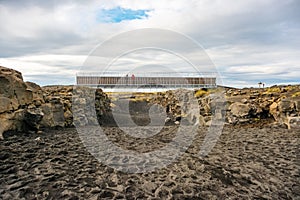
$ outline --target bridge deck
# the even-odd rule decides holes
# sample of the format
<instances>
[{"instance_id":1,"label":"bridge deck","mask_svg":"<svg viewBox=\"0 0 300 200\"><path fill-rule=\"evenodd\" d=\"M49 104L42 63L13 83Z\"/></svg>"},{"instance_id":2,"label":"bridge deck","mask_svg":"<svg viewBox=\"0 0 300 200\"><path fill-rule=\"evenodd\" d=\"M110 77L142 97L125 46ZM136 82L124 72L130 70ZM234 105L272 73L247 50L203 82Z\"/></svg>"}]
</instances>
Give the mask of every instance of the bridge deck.
<instances>
[{"instance_id":1,"label":"bridge deck","mask_svg":"<svg viewBox=\"0 0 300 200\"><path fill-rule=\"evenodd\" d=\"M151 74L147 76L136 75L130 76L115 76L107 75L95 76L77 75L76 80L78 85L84 85L93 87L114 88L112 87L135 88L211 88L216 87L216 77L210 76L192 76L188 77L176 76L151 76Z\"/></svg>"}]
</instances>

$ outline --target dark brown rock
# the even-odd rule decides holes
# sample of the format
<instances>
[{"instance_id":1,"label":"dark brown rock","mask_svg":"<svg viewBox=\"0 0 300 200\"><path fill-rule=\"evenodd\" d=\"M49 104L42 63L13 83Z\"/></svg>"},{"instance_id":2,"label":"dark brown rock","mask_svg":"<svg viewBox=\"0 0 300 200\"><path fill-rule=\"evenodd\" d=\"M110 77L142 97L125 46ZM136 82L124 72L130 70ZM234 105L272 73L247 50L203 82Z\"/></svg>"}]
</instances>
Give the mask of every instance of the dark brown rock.
<instances>
[{"instance_id":1,"label":"dark brown rock","mask_svg":"<svg viewBox=\"0 0 300 200\"><path fill-rule=\"evenodd\" d=\"M37 132L39 129L41 120L43 119L44 114L40 108L37 108L32 106L32 107L27 108L24 115L24 119L25 125L26 125L24 129L27 131L32 131Z\"/></svg>"}]
</instances>

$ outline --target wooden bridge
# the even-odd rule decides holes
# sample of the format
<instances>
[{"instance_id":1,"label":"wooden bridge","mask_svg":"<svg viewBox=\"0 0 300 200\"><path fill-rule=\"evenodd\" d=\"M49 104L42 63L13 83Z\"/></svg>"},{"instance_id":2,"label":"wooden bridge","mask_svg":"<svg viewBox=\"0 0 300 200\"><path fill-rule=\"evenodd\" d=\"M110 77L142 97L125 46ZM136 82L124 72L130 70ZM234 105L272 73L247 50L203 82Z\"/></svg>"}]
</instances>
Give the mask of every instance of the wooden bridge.
<instances>
[{"instance_id":1,"label":"wooden bridge","mask_svg":"<svg viewBox=\"0 0 300 200\"><path fill-rule=\"evenodd\" d=\"M216 76L212 73L163 73L165 72L157 73L138 73L122 74L118 72L106 72L99 74L90 74L81 73L76 75L76 79L77 85L82 85L92 87L99 87L104 89L109 88L158 88L165 89L188 88L192 89L203 88L216 88Z\"/></svg>"}]
</instances>

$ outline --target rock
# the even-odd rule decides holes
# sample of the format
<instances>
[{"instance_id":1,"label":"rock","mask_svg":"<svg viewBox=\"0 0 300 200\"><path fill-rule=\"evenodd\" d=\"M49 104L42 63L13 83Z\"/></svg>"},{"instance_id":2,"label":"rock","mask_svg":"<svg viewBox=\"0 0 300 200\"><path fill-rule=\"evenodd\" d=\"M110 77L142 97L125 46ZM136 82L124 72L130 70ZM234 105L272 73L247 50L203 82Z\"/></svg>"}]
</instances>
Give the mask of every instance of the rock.
<instances>
[{"instance_id":1,"label":"rock","mask_svg":"<svg viewBox=\"0 0 300 200\"><path fill-rule=\"evenodd\" d=\"M64 113L65 125L67 127L69 127L73 125L73 115L71 111L70 110L66 110Z\"/></svg>"},{"instance_id":2,"label":"rock","mask_svg":"<svg viewBox=\"0 0 300 200\"><path fill-rule=\"evenodd\" d=\"M20 109L14 112L9 112L0 114L0 139L3 139L3 134L5 131L14 130L20 131L24 128L23 127L24 110Z\"/></svg>"},{"instance_id":3,"label":"rock","mask_svg":"<svg viewBox=\"0 0 300 200\"><path fill-rule=\"evenodd\" d=\"M232 104L231 104L229 108L229 109L233 116L240 117L244 117L248 115L250 110L250 108L248 104L238 103L240 102L236 102Z\"/></svg>"},{"instance_id":4,"label":"rock","mask_svg":"<svg viewBox=\"0 0 300 200\"><path fill-rule=\"evenodd\" d=\"M19 106L17 102L13 100L6 97L1 97L0 95L0 113L4 113L4 112L16 110L18 107Z\"/></svg>"},{"instance_id":5,"label":"rock","mask_svg":"<svg viewBox=\"0 0 300 200\"><path fill-rule=\"evenodd\" d=\"M40 122L41 122L44 115L44 114L40 108L33 107L29 107L29 108L25 110L24 118L25 126L27 127L23 128L28 131L31 131L38 132L40 126Z\"/></svg>"},{"instance_id":6,"label":"rock","mask_svg":"<svg viewBox=\"0 0 300 200\"><path fill-rule=\"evenodd\" d=\"M13 121L11 119L13 118L12 113L2 113L4 114L0 114L0 138L1 140L5 139L3 137L3 133L8 130L12 130L14 126L13 123Z\"/></svg>"},{"instance_id":7,"label":"rock","mask_svg":"<svg viewBox=\"0 0 300 200\"><path fill-rule=\"evenodd\" d=\"M259 92L255 92L251 94L249 98L252 99L257 99L259 97L260 93Z\"/></svg>"},{"instance_id":8,"label":"rock","mask_svg":"<svg viewBox=\"0 0 300 200\"><path fill-rule=\"evenodd\" d=\"M298 113L300 112L300 100L295 100L295 108Z\"/></svg>"},{"instance_id":9,"label":"rock","mask_svg":"<svg viewBox=\"0 0 300 200\"><path fill-rule=\"evenodd\" d=\"M288 117L288 128L291 129L300 129L300 117Z\"/></svg>"},{"instance_id":10,"label":"rock","mask_svg":"<svg viewBox=\"0 0 300 200\"><path fill-rule=\"evenodd\" d=\"M3 67L0 66L0 138L3 138L3 132L10 130L29 131L38 131L39 126L48 127L54 127L59 126L64 127L73 125L72 102L73 86L50 86L41 88L39 85L31 82L24 82L21 73L15 70ZM81 106L84 104L89 105L88 109L84 106L82 110L83 114L80 118L84 118L80 121L96 124L98 123L96 117L95 119L90 117L90 113L96 110L97 116L102 116L111 110L110 108L111 102L107 95L100 89L82 88L80 95L83 96L79 105ZM92 102L86 102L87 95L91 95L92 92L94 98Z\"/></svg>"},{"instance_id":11,"label":"rock","mask_svg":"<svg viewBox=\"0 0 300 200\"><path fill-rule=\"evenodd\" d=\"M165 119L165 123L167 123L171 121L171 119L172 118L168 117Z\"/></svg>"},{"instance_id":12,"label":"rock","mask_svg":"<svg viewBox=\"0 0 300 200\"><path fill-rule=\"evenodd\" d=\"M43 117L43 114L40 109L33 107L31 108L27 109L19 109L13 112L8 112L0 114L0 138L3 139L3 133L8 130L23 131L27 132L28 131L33 131L37 132L39 128L39 124Z\"/></svg>"},{"instance_id":13,"label":"rock","mask_svg":"<svg viewBox=\"0 0 300 200\"><path fill-rule=\"evenodd\" d=\"M45 97L47 106L42 106L44 110L49 110L48 113L57 113L60 109L63 114L59 113L59 121L64 121L59 124L61 127L63 122L65 127L73 126L74 124L73 119L77 121L76 125L84 126L88 124L92 124L97 125L98 123L97 118L93 117L92 113L96 111L97 117L99 118L111 111L111 102L107 95L100 89L93 89L86 87L76 87L73 91L73 86L48 86L42 88L44 92ZM48 120L43 120L43 126L56 126L54 122L58 122L58 120L53 119L52 120L53 116L47 116ZM55 110L49 108L54 105L61 105ZM77 110L76 111L75 119L73 117L73 110ZM50 120L51 123L47 122Z\"/></svg>"},{"instance_id":14,"label":"rock","mask_svg":"<svg viewBox=\"0 0 300 200\"><path fill-rule=\"evenodd\" d=\"M201 115L199 115L199 125L202 126L210 126L211 122L212 121L206 122L205 123L205 118Z\"/></svg>"},{"instance_id":15,"label":"rock","mask_svg":"<svg viewBox=\"0 0 300 200\"><path fill-rule=\"evenodd\" d=\"M201 101L200 106L200 114L204 116L207 116L211 114L210 111L211 113L211 109L208 103L204 101Z\"/></svg>"},{"instance_id":16,"label":"rock","mask_svg":"<svg viewBox=\"0 0 300 200\"><path fill-rule=\"evenodd\" d=\"M65 99L67 100L64 100L63 104L64 102L64 105L65 111L70 110L72 105L70 101L71 100Z\"/></svg>"},{"instance_id":17,"label":"rock","mask_svg":"<svg viewBox=\"0 0 300 200\"><path fill-rule=\"evenodd\" d=\"M241 103L245 104L248 103L248 100L244 98L244 99L241 100Z\"/></svg>"},{"instance_id":18,"label":"rock","mask_svg":"<svg viewBox=\"0 0 300 200\"><path fill-rule=\"evenodd\" d=\"M44 104L44 100L42 88L38 85L32 82L25 82L26 85L28 90L32 91L33 99L33 101L36 106L40 106L43 102Z\"/></svg>"},{"instance_id":19,"label":"rock","mask_svg":"<svg viewBox=\"0 0 300 200\"><path fill-rule=\"evenodd\" d=\"M63 104L61 103L46 103L41 106L42 111L44 114L44 116L41 122L41 125L44 127L58 127L56 126L64 127L65 122Z\"/></svg>"},{"instance_id":20,"label":"rock","mask_svg":"<svg viewBox=\"0 0 300 200\"><path fill-rule=\"evenodd\" d=\"M288 99L284 99L280 101L278 107L279 107L279 111L283 113L290 112L292 112L294 108L294 102Z\"/></svg>"},{"instance_id":21,"label":"rock","mask_svg":"<svg viewBox=\"0 0 300 200\"><path fill-rule=\"evenodd\" d=\"M274 102L270 105L269 109L269 113L274 117L275 121L278 121L279 113L278 108L278 104L275 102Z\"/></svg>"},{"instance_id":22,"label":"rock","mask_svg":"<svg viewBox=\"0 0 300 200\"><path fill-rule=\"evenodd\" d=\"M5 97L6 97L12 100L16 100L19 105L27 105L31 103L33 99L33 96L32 91L29 90L26 85L23 81L22 75L21 73L17 71L12 69L6 68L0 66L0 86L1 84L0 91L0 96Z\"/></svg>"},{"instance_id":23,"label":"rock","mask_svg":"<svg viewBox=\"0 0 300 200\"><path fill-rule=\"evenodd\" d=\"M236 117L231 115L232 116L228 116L227 115L226 120L229 124L237 124L238 121Z\"/></svg>"},{"instance_id":24,"label":"rock","mask_svg":"<svg viewBox=\"0 0 300 200\"><path fill-rule=\"evenodd\" d=\"M245 90L240 90L239 93L240 91L240 95L246 95L247 93L247 91Z\"/></svg>"},{"instance_id":25,"label":"rock","mask_svg":"<svg viewBox=\"0 0 300 200\"><path fill-rule=\"evenodd\" d=\"M29 127L32 130L37 130L40 124L46 127L53 127L58 126L65 127L74 125L74 121L83 126L88 124L95 125L102 120L111 115L111 107L115 106L114 110L121 109L120 105L115 105L101 89L93 89L84 87L78 88L74 93L73 86L49 86L41 88L39 85L29 82L24 83L21 72L0 66L0 138L4 131L11 130L24 130ZM181 119L190 118L195 121L196 112L199 117L199 125L210 125L212 118L220 120L224 114L228 122L232 124L241 123L252 123L266 118L273 117L278 124L287 124L291 128L298 127L298 118L300 114L300 101L297 95L299 91L300 86L275 86L263 90L251 88L252 89L236 89L232 88L228 89L226 95L228 99L227 103L229 107L227 111L216 112L216 107L225 107L216 105L213 96L213 91L206 91L209 95L200 95L195 99L195 91L186 90L182 89L173 91L159 92L145 97L145 104L160 105L165 109L168 117L166 120L173 124L174 123L179 124ZM74 117L72 112L75 105L76 111L76 117ZM75 95L77 95L76 102L72 102ZM190 109L191 106L196 104L195 108ZM135 101L134 96L130 98ZM160 111L155 109L155 113ZM195 102L191 103L194 98ZM191 113L192 109L195 113ZM286 119L290 119L288 123Z\"/></svg>"},{"instance_id":26,"label":"rock","mask_svg":"<svg viewBox=\"0 0 300 200\"><path fill-rule=\"evenodd\" d=\"M89 124L89 121L87 117L83 114L79 116L76 116L74 119L74 124L75 126L79 126L80 127L85 126Z\"/></svg>"},{"instance_id":27,"label":"rock","mask_svg":"<svg viewBox=\"0 0 300 200\"><path fill-rule=\"evenodd\" d=\"M263 110L269 110L270 104L271 102L263 100L262 99L262 103L259 104L260 109Z\"/></svg>"},{"instance_id":28,"label":"rock","mask_svg":"<svg viewBox=\"0 0 300 200\"><path fill-rule=\"evenodd\" d=\"M261 114L264 112L262 111L269 108L262 107L259 105L255 103L250 103L252 104L248 104L250 108L250 109L249 113L248 118L261 118Z\"/></svg>"},{"instance_id":29,"label":"rock","mask_svg":"<svg viewBox=\"0 0 300 200\"><path fill-rule=\"evenodd\" d=\"M49 102L53 104L60 104L61 103L61 99L60 96L52 96L49 98Z\"/></svg>"},{"instance_id":30,"label":"rock","mask_svg":"<svg viewBox=\"0 0 300 200\"><path fill-rule=\"evenodd\" d=\"M0 138L3 139L3 132L10 130L19 130L21 131L24 127L24 108L32 104L33 98L33 93L27 86L24 82L21 73L15 70L3 67L0 66L0 86L1 84L0 91Z\"/></svg>"}]
</instances>

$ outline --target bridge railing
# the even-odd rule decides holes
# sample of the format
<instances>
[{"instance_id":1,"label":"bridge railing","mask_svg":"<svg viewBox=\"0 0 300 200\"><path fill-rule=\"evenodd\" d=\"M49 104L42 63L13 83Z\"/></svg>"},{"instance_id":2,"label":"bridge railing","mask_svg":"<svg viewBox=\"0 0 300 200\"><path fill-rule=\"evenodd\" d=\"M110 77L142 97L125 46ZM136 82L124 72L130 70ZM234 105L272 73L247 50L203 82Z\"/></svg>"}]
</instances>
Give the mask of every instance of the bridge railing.
<instances>
[{"instance_id":1,"label":"bridge railing","mask_svg":"<svg viewBox=\"0 0 300 200\"><path fill-rule=\"evenodd\" d=\"M144 74L144 73L120 75L116 76L117 73L107 72L100 75L94 74L81 74L76 76L77 85L84 85L92 87L98 86L96 87L110 88L114 87L135 88L207 88L216 87L216 77L211 73L204 76L203 73L154 73Z\"/></svg>"}]
</instances>

